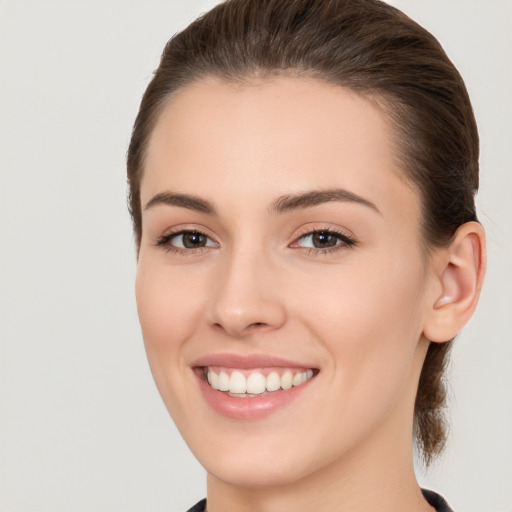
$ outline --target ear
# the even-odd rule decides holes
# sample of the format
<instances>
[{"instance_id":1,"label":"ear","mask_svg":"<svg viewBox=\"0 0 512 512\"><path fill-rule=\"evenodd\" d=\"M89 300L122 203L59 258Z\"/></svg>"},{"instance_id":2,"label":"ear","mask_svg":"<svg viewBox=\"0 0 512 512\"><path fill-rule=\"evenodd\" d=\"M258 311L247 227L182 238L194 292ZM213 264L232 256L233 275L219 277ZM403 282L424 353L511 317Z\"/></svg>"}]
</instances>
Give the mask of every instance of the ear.
<instances>
[{"instance_id":1,"label":"ear","mask_svg":"<svg viewBox=\"0 0 512 512\"><path fill-rule=\"evenodd\" d=\"M435 342L444 342L454 338L471 317L476 307L482 286L486 267L486 256L485 233L481 225L477 222L468 222L458 228L449 246L436 252L433 257L434 273L433 277L434 281L433 292L429 298L428 311L423 333L428 340Z\"/></svg>"}]
</instances>

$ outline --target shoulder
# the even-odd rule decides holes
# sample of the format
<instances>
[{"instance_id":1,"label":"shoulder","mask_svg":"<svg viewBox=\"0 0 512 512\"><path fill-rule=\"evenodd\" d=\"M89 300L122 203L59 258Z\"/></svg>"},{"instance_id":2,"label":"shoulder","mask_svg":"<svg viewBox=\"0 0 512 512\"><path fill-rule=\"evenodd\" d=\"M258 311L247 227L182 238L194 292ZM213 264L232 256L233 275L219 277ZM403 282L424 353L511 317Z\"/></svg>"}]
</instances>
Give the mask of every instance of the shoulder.
<instances>
[{"instance_id":1,"label":"shoulder","mask_svg":"<svg viewBox=\"0 0 512 512\"><path fill-rule=\"evenodd\" d=\"M431 506L435 508L436 512L454 512L443 497L433 491L425 489L422 489L422 493L426 500Z\"/></svg>"}]
</instances>

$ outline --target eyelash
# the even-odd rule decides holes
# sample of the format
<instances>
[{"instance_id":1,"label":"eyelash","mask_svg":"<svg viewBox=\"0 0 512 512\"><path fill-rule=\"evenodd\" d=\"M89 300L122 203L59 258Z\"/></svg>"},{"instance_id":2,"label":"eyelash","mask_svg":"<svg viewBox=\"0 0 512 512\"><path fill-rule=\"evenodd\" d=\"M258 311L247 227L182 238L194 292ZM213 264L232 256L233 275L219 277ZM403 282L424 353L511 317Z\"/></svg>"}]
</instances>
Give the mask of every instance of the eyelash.
<instances>
[{"instance_id":1,"label":"eyelash","mask_svg":"<svg viewBox=\"0 0 512 512\"><path fill-rule=\"evenodd\" d=\"M208 250L208 246L204 246L195 248L183 248L177 247L171 244L171 240L183 235L190 234L194 234L202 236L209 240L213 240L209 236L205 234L205 233L195 229L183 229L178 231L169 233L158 238L155 244L156 246L161 247L168 252L172 252L177 254L188 255L196 254L201 253L205 250Z\"/></svg>"},{"instance_id":2,"label":"eyelash","mask_svg":"<svg viewBox=\"0 0 512 512\"><path fill-rule=\"evenodd\" d=\"M331 247L320 248L308 247L310 248L303 247L304 250L307 250L308 254L313 256L320 255L326 255L345 249L351 248L357 245L357 242L351 237L341 232L331 228L317 228L308 230L296 238L296 240L292 243L292 247L297 244L301 240L303 240L310 236L314 236L316 234L320 234L336 237L339 243Z\"/></svg>"},{"instance_id":3,"label":"eyelash","mask_svg":"<svg viewBox=\"0 0 512 512\"><path fill-rule=\"evenodd\" d=\"M340 250L354 247L358 244L352 237L331 228L322 228L309 230L298 236L290 246L293 248L301 248L298 244L298 242L316 234L321 234L334 237L338 239L339 243L331 247L321 248L307 247L302 247L302 249L307 250L308 255L326 255ZM195 248L182 248L174 246L170 242L177 237L188 234L194 234L202 236L211 241L213 241L209 236L199 230L191 229L185 229L169 233L158 238L155 245L164 249L168 252L172 252L176 254L189 255L195 255L200 254L212 246L203 246Z\"/></svg>"}]
</instances>

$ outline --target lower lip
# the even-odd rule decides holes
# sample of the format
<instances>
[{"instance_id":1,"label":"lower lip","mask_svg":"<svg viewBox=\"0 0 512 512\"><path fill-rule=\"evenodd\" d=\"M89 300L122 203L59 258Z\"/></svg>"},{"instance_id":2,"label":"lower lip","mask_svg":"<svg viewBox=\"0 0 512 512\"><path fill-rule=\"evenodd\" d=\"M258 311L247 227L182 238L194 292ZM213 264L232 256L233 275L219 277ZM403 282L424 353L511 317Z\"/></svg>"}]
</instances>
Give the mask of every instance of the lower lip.
<instances>
[{"instance_id":1,"label":"lower lip","mask_svg":"<svg viewBox=\"0 0 512 512\"><path fill-rule=\"evenodd\" d=\"M204 397L209 406L219 414L229 418L241 420L254 420L263 418L286 406L295 400L309 385L314 378L310 379L301 385L285 390L276 391L257 397L250 397L244 398L232 397L225 393L214 389L203 379L202 372L195 371L199 382L199 386Z\"/></svg>"}]
</instances>

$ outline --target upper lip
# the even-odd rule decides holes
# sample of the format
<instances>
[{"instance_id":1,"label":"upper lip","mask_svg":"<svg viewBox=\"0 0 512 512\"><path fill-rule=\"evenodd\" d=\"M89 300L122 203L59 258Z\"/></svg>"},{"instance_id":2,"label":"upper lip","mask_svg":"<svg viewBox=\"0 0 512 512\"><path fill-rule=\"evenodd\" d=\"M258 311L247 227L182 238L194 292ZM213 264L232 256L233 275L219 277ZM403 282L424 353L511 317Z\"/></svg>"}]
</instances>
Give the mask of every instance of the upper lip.
<instances>
[{"instance_id":1,"label":"upper lip","mask_svg":"<svg viewBox=\"0 0 512 512\"><path fill-rule=\"evenodd\" d=\"M256 354L246 355L227 353L216 353L200 357L192 362L191 367L200 367L217 366L229 368L248 369L256 368L275 367L301 368L308 369L314 367L309 364L305 364L300 362L289 360L276 356L264 354Z\"/></svg>"}]
</instances>

